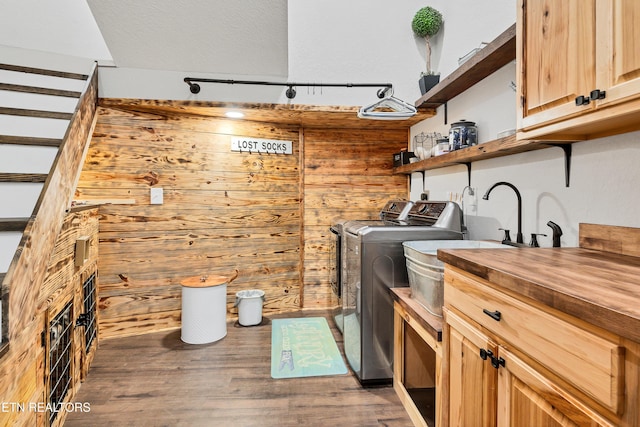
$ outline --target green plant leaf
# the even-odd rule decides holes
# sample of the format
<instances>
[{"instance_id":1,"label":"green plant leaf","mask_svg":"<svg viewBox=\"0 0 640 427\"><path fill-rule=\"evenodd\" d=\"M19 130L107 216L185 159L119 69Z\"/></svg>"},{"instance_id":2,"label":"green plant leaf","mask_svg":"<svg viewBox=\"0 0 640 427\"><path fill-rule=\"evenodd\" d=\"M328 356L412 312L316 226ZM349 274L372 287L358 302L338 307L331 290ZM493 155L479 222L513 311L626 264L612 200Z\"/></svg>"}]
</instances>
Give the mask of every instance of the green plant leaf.
<instances>
[{"instance_id":1,"label":"green plant leaf","mask_svg":"<svg viewBox=\"0 0 640 427\"><path fill-rule=\"evenodd\" d=\"M412 22L412 29L415 34L420 37L430 37L436 34L441 28L443 21L442 14L434 8L428 6L422 8L416 12Z\"/></svg>"}]
</instances>

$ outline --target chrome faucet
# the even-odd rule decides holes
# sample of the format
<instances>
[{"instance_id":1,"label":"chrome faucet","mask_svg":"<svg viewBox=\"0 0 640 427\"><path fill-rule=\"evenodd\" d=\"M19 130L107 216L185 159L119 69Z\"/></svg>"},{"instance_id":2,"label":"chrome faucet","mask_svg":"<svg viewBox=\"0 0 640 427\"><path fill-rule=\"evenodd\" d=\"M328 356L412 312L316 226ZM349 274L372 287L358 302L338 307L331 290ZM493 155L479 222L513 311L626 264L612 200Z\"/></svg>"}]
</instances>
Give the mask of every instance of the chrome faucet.
<instances>
[{"instance_id":1,"label":"chrome faucet","mask_svg":"<svg viewBox=\"0 0 640 427\"><path fill-rule=\"evenodd\" d=\"M520 193L516 187L512 184L508 182L501 181L496 183L491 187L487 191L483 196L483 200L489 200L489 195L494 188L498 186L504 185L509 187L513 189L516 194L517 198L518 208L518 228L516 238L516 243L524 243L522 232L522 201Z\"/></svg>"}]
</instances>

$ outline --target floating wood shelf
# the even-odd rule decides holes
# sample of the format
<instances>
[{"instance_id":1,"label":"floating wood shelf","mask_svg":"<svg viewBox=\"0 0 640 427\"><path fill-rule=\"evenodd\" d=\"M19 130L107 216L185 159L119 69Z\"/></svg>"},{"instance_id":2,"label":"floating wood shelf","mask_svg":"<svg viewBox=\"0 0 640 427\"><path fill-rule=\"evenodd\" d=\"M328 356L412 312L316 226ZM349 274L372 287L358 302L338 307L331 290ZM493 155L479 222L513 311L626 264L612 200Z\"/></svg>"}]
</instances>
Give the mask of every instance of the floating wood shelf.
<instances>
[{"instance_id":1,"label":"floating wood shelf","mask_svg":"<svg viewBox=\"0 0 640 427\"><path fill-rule=\"evenodd\" d=\"M435 108L465 91L516 58L516 25L514 24L495 39L428 92L416 101L415 105L421 110ZM505 156L555 146L563 149L565 160L565 184L569 188L570 178L571 154L571 141L565 141L552 143L543 141L517 140L514 135L487 142L471 147L394 168L394 174L408 174L441 168L459 164L467 165L469 185L471 185L471 162Z\"/></svg>"},{"instance_id":2,"label":"floating wood shelf","mask_svg":"<svg viewBox=\"0 0 640 427\"><path fill-rule=\"evenodd\" d=\"M438 156L429 158L413 163L394 168L394 173L401 174L407 174L446 167L459 164L467 164L476 161L510 155L537 149L548 148L548 144L541 143L525 140L517 141L515 135L505 137L473 146Z\"/></svg>"},{"instance_id":3,"label":"floating wood shelf","mask_svg":"<svg viewBox=\"0 0 640 427\"><path fill-rule=\"evenodd\" d=\"M462 164L466 165L469 173L469 185L471 185L471 163L475 161L483 160L516 154L541 149L552 147L559 147L563 149L565 161L565 185L569 188L570 180L571 154L571 142L562 143L541 141L521 140L517 140L515 135L505 137L501 138L438 156L429 158L413 163L407 164L393 169L395 174L408 174L447 167Z\"/></svg>"},{"instance_id":4,"label":"floating wood shelf","mask_svg":"<svg viewBox=\"0 0 640 427\"><path fill-rule=\"evenodd\" d=\"M434 108L445 103L449 100L462 93L516 58L516 25L514 24L438 84L416 101L415 106L421 109ZM471 163L475 161L499 157L549 147L545 144L527 140L516 140L516 136L512 135L439 156L394 168L394 174L408 174L441 168L459 164L467 165L470 183Z\"/></svg>"},{"instance_id":5,"label":"floating wood shelf","mask_svg":"<svg viewBox=\"0 0 640 427\"><path fill-rule=\"evenodd\" d=\"M415 102L415 106L421 108L433 108L443 104L454 97L460 94L508 63L516 58L516 25L514 24L452 73L445 78Z\"/></svg>"}]
</instances>

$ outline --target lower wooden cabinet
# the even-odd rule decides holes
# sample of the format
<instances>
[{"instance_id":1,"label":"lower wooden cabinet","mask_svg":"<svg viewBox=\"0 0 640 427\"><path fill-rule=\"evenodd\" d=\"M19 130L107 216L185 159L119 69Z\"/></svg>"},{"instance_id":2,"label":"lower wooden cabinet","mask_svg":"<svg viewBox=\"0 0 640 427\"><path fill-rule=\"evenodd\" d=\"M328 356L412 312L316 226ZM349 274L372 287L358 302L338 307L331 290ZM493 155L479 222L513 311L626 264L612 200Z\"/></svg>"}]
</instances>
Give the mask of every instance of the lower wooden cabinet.
<instances>
[{"instance_id":1,"label":"lower wooden cabinet","mask_svg":"<svg viewBox=\"0 0 640 427\"><path fill-rule=\"evenodd\" d=\"M543 426L640 426L638 384L640 384L639 345L577 320L516 295L503 294L486 281L456 268L447 266L445 271L445 299L443 337L443 425L466 427L485 426Z\"/></svg>"},{"instance_id":2,"label":"lower wooden cabinet","mask_svg":"<svg viewBox=\"0 0 640 427\"><path fill-rule=\"evenodd\" d=\"M498 426L527 426L531 425L542 426L611 426L615 425L588 408L563 388L503 347L499 345L498 352L498 357L505 363L498 368Z\"/></svg>"},{"instance_id":3,"label":"lower wooden cabinet","mask_svg":"<svg viewBox=\"0 0 640 427\"><path fill-rule=\"evenodd\" d=\"M445 336L444 340L445 346L444 356L447 360L448 376L448 417L450 425L476 427L496 425L496 404L497 370L479 356L481 350L497 353L497 346L488 337L453 313L447 311L446 316Z\"/></svg>"},{"instance_id":4,"label":"lower wooden cabinet","mask_svg":"<svg viewBox=\"0 0 640 427\"><path fill-rule=\"evenodd\" d=\"M407 293L407 298L394 301L394 372L393 385L395 390L415 426L432 427L442 425L442 375L441 320L430 315L413 300L409 298Z\"/></svg>"},{"instance_id":5,"label":"lower wooden cabinet","mask_svg":"<svg viewBox=\"0 0 640 427\"><path fill-rule=\"evenodd\" d=\"M611 426L615 425L591 410L553 381L501 345L496 344L492 340L452 311L446 310L447 350L444 355L448 356L449 380L448 418L451 426L523 426L551 427L556 426Z\"/></svg>"}]
</instances>

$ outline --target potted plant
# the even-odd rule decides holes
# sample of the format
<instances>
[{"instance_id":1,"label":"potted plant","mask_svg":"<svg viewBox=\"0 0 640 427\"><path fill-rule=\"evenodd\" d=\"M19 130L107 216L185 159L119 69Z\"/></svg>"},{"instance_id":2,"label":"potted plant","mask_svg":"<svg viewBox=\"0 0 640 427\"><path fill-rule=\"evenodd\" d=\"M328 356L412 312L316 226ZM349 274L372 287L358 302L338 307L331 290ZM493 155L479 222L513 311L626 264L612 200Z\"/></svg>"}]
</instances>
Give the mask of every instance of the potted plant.
<instances>
[{"instance_id":1,"label":"potted plant","mask_svg":"<svg viewBox=\"0 0 640 427\"><path fill-rule=\"evenodd\" d=\"M427 6L417 11L412 21L412 29L415 35L425 39L426 45L426 72L422 72L419 82L421 92L423 95L439 82L440 76L431 69L431 49L430 38L438 33L443 23L442 14L434 8Z\"/></svg>"}]
</instances>

